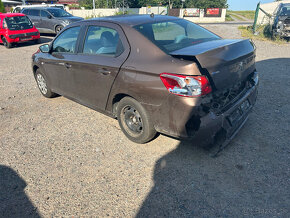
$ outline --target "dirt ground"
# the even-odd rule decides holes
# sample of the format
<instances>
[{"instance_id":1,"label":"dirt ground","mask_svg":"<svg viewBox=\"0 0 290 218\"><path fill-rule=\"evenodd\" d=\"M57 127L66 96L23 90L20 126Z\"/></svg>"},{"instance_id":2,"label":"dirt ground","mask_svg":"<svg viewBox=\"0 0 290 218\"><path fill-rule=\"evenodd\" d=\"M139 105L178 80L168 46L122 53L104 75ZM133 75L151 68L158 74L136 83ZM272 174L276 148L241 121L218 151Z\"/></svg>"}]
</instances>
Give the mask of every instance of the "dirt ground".
<instances>
[{"instance_id":1,"label":"dirt ground","mask_svg":"<svg viewBox=\"0 0 290 218\"><path fill-rule=\"evenodd\" d=\"M136 217L191 217L196 216L211 217L215 216L230 217L254 216L261 217L289 217L290 211L290 96L290 44L278 45L268 42L256 41L257 51L257 69L260 73L260 85L257 103L246 124L226 149L216 158L212 158L207 151L195 146L194 142L184 142L161 135L155 140L145 145L138 145L128 140L120 130L117 121L62 97L47 99L41 95L32 76L31 65L31 54L37 50L38 45L27 44L8 50L0 44L0 217L50 217L55 216ZM240 35L236 25L208 25L207 28L226 38L239 38ZM49 42L52 37L42 36L42 42Z\"/></svg>"}]
</instances>

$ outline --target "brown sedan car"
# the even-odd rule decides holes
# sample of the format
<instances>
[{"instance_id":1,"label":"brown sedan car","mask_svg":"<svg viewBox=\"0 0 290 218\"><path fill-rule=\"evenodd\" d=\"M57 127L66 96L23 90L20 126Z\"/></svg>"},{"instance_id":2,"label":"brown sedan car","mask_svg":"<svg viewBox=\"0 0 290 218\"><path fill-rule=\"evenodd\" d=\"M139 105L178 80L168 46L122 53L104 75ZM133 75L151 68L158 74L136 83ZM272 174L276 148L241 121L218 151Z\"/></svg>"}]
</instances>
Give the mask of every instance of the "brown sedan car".
<instances>
[{"instance_id":1,"label":"brown sedan car","mask_svg":"<svg viewBox=\"0 0 290 218\"><path fill-rule=\"evenodd\" d=\"M54 97L56 93L67 97L86 106L118 119L121 128L125 135L131 140L138 143L145 143L153 139L157 132L179 138L193 138L201 144L221 143L229 141L238 131L245 122L256 100L258 81L258 75L255 68L255 47L250 40L230 40L224 39L201 27L188 21L174 17L164 16L134 15L126 16L107 17L76 22L68 26L48 45L42 45L39 51L33 55L33 72L40 91L46 97Z\"/></svg>"}]
</instances>

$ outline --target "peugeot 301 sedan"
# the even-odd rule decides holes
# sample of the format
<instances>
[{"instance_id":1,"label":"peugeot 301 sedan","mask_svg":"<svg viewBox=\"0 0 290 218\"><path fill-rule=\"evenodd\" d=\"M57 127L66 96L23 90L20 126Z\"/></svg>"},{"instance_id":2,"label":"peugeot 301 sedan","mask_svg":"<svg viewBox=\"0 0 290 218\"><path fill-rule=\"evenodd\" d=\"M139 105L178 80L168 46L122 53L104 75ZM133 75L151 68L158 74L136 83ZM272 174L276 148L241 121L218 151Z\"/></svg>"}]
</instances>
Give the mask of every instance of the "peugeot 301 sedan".
<instances>
[{"instance_id":1,"label":"peugeot 301 sedan","mask_svg":"<svg viewBox=\"0 0 290 218\"><path fill-rule=\"evenodd\" d=\"M145 143L153 139L158 132L177 138L192 138L202 145L208 145L214 143L225 143L231 139L243 125L255 103L257 94L258 76L255 66L255 46L250 40L224 39L201 27L186 20L167 16L132 15L128 16L105 17L78 22L67 26L50 44L42 45L32 58L33 73L41 93L46 97L51 98L57 94L62 95L79 103L117 119L122 130L129 139L137 143Z\"/></svg>"}]
</instances>

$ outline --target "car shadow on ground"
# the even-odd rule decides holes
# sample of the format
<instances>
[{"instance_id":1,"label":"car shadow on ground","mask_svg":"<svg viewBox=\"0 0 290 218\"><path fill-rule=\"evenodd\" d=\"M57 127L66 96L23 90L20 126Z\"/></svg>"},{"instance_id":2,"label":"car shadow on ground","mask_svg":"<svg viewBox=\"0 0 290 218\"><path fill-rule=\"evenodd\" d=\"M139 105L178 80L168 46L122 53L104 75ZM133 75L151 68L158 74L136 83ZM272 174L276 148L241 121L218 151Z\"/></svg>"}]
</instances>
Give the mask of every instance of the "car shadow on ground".
<instances>
[{"instance_id":1,"label":"car shadow on ground","mask_svg":"<svg viewBox=\"0 0 290 218\"><path fill-rule=\"evenodd\" d=\"M37 217L35 218L41 217L38 212L29 199L29 197L25 194L24 190L27 184L14 170L6 166L0 165L0 217Z\"/></svg>"},{"instance_id":2,"label":"car shadow on ground","mask_svg":"<svg viewBox=\"0 0 290 218\"><path fill-rule=\"evenodd\" d=\"M282 217L289 213L289 204L290 198L289 193L290 187L289 180L290 174L289 167L290 163L289 154L289 95L290 91L289 80L290 59L285 57L280 59L271 59L257 62L257 69L260 73L260 83L258 100L248 121L227 148L216 158L212 158L208 152L197 146L193 142L183 141L173 150L158 160L155 165L153 178L154 186L139 209L136 217L238 217L249 216L270 217L277 216ZM275 112L274 102L279 105L280 114Z\"/></svg>"}]
</instances>

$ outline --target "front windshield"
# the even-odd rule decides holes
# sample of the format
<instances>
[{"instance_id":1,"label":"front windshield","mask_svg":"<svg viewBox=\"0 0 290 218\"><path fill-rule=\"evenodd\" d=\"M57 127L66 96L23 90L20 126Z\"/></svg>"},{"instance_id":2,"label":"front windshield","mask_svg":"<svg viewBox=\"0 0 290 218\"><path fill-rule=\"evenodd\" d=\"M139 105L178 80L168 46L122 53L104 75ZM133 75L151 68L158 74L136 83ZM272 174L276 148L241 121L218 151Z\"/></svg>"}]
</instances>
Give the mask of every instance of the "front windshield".
<instances>
[{"instance_id":1,"label":"front windshield","mask_svg":"<svg viewBox=\"0 0 290 218\"><path fill-rule=\"evenodd\" d=\"M46 10L48 11L55 17L69 17L73 16L69 13L61 9L55 8L50 8Z\"/></svg>"},{"instance_id":2,"label":"front windshield","mask_svg":"<svg viewBox=\"0 0 290 218\"><path fill-rule=\"evenodd\" d=\"M220 37L201 27L193 23L182 19L177 19L179 20L165 21L152 23L148 23L135 26L134 28L140 32L162 50L167 53L187 47L193 45L208 41L220 39Z\"/></svg>"},{"instance_id":3,"label":"front windshield","mask_svg":"<svg viewBox=\"0 0 290 218\"><path fill-rule=\"evenodd\" d=\"M7 24L8 29L13 30L22 30L29 29L33 28L33 25L29 18L25 16L16 16L14 17L6 17L5 20L6 26Z\"/></svg>"},{"instance_id":4,"label":"front windshield","mask_svg":"<svg viewBox=\"0 0 290 218\"><path fill-rule=\"evenodd\" d=\"M290 4L286 4L282 6L279 13L279 16L290 16Z\"/></svg>"}]
</instances>

